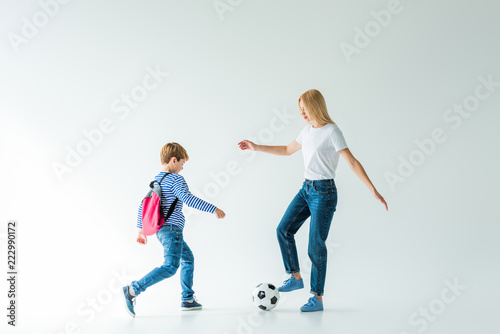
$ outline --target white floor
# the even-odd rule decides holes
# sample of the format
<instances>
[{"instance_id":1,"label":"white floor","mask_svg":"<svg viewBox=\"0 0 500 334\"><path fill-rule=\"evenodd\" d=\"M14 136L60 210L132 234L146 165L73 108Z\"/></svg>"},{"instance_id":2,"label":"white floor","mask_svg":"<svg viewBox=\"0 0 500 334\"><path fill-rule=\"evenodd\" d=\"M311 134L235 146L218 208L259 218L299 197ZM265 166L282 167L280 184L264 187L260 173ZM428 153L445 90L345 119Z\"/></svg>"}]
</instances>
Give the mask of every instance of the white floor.
<instances>
[{"instance_id":1,"label":"white floor","mask_svg":"<svg viewBox=\"0 0 500 334\"><path fill-rule=\"evenodd\" d=\"M323 312L303 314L298 310L309 298L309 266L303 251L307 249L300 238L300 252L305 289L282 294L277 307L269 312L261 311L251 303L251 293L256 284L264 281L279 284L286 275L280 276L280 260L278 255L253 263L252 258L261 258L254 251L237 253L245 259L238 262L228 253L223 257L214 257L207 248L198 252L198 265L195 278L196 295L205 308L201 311L180 312L180 293L179 274L151 287L137 298L136 317L132 319L126 311L119 287L127 282L144 274L159 259L155 257L148 263L137 261L132 256L126 261L137 265L110 265L108 270L96 269L99 258L94 262L58 261L67 264L44 274L44 261L39 267L28 258L24 260L26 264L19 281L19 294L18 327L12 328L6 325L6 321L0 324L0 333L84 334L168 333L217 333L221 334L288 333L389 334L500 334L500 271L498 267L498 229L491 229L491 233L482 235L480 241L473 242L474 230L467 234L472 237L465 238L467 230L455 225L452 237L437 239L426 238L426 229L411 230L411 238L386 239L382 244L379 238L353 238L348 242L340 238L328 245L333 245L329 260ZM436 227L433 231L437 237L444 235L445 229ZM147 252L158 253L153 243ZM0 291L6 291L5 282L0 282ZM213 258L222 259L220 263L210 260ZM230 262L230 268L220 268Z\"/></svg>"},{"instance_id":2,"label":"white floor","mask_svg":"<svg viewBox=\"0 0 500 334\"><path fill-rule=\"evenodd\" d=\"M204 310L185 312L179 310L179 301L166 298L160 293L143 294L137 301L135 318L130 317L119 294L114 295L112 301L92 316L75 315L68 317L62 316L66 310L63 304L59 309L51 306L37 313L32 310L27 310L31 314L19 317L20 326L15 329L9 328L1 333L43 333L47 334L94 333L209 333L232 334L271 333L327 333L350 334L364 333L387 334L409 334L418 333L455 334L464 333L496 334L500 332L498 289L492 291L487 281L485 286L471 284L450 303L438 302L443 299L442 288L438 289L433 299L427 298L428 302L415 304L415 300L405 300L409 296L402 296L399 305L384 298L382 293L378 304L370 302L354 304L347 299L339 300L325 299L325 308L324 312L302 313L298 309L309 296L305 290L281 295L280 301L276 309L268 312L257 309L249 300L241 306L227 307L212 304L209 300L203 300ZM443 298L450 300L454 295L448 289ZM418 298L422 293L415 289L413 297ZM425 320L424 312L429 316L429 320Z\"/></svg>"}]
</instances>

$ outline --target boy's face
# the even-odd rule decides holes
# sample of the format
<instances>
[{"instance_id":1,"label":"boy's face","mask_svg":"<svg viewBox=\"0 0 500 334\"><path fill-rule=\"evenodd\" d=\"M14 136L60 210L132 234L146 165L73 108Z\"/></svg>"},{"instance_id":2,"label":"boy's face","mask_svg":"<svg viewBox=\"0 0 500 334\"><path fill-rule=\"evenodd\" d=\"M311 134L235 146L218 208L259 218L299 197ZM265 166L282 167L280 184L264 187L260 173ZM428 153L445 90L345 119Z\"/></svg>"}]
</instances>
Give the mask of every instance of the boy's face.
<instances>
[{"instance_id":1,"label":"boy's face","mask_svg":"<svg viewBox=\"0 0 500 334\"><path fill-rule=\"evenodd\" d=\"M183 166L186 161L185 159L182 159L178 161L176 158L173 158L172 161L173 172L175 173L179 173L182 169L183 171Z\"/></svg>"}]
</instances>

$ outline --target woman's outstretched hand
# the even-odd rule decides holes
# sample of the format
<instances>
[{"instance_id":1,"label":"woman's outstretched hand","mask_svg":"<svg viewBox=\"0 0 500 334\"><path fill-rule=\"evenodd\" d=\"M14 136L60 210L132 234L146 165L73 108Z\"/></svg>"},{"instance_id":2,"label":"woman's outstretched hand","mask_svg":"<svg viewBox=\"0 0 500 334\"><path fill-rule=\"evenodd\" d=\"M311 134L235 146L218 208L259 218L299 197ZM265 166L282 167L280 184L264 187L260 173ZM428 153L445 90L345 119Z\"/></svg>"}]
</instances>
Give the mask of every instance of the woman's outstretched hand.
<instances>
[{"instance_id":1,"label":"woman's outstretched hand","mask_svg":"<svg viewBox=\"0 0 500 334\"><path fill-rule=\"evenodd\" d=\"M386 209L386 211L388 210L388 206L385 200L382 195L379 194L381 193L377 193L379 192L375 190L374 195L383 205L384 203L384 205Z\"/></svg>"},{"instance_id":2,"label":"woman's outstretched hand","mask_svg":"<svg viewBox=\"0 0 500 334\"><path fill-rule=\"evenodd\" d=\"M252 141L246 140L244 140L240 142L239 141L238 145L241 150L245 150L247 149L253 151L255 151L256 143L255 145Z\"/></svg>"}]
</instances>

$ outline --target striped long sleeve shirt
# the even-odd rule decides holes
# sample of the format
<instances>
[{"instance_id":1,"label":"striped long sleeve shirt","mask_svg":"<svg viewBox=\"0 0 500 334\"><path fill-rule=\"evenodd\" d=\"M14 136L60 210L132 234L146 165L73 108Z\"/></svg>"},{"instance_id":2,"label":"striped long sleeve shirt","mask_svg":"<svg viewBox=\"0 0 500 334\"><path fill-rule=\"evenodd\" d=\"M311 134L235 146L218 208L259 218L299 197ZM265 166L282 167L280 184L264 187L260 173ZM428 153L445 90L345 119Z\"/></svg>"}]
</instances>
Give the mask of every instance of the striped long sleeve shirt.
<instances>
[{"instance_id":1,"label":"striped long sleeve shirt","mask_svg":"<svg viewBox=\"0 0 500 334\"><path fill-rule=\"evenodd\" d=\"M179 199L172 214L165 223L175 225L183 229L185 222L185 218L182 212L183 204L184 203L189 206L205 212L213 213L216 209L215 206L191 194L187 184L183 176L175 173L171 173L164 178L161 184L161 203L163 212L165 216L176 197ZM142 201L138 210L137 227L142 229ZM166 172L161 172L154 178L159 182Z\"/></svg>"}]
</instances>

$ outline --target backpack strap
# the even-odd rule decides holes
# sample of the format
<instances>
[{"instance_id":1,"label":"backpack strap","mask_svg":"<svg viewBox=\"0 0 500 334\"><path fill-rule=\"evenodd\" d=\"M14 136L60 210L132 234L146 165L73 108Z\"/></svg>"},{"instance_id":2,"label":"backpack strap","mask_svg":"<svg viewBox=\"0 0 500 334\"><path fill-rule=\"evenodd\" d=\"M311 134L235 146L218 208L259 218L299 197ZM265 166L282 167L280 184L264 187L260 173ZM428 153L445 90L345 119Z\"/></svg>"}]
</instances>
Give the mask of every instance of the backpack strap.
<instances>
[{"instance_id":1,"label":"backpack strap","mask_svg":"<svg viewBox=\"0 0 500 334\"><path fill-rule=\"evenodd\" d=\"M170 217L173 212L178 201L178 198L176 198L170 207L166 217L165 220L166 221L167 221L169 217Z\"/></svg>"},{"instance_id":2,"label":"backpack strap","mask_svg":"<svg viewBox=\"0 0 500 334\"><path fill-rule=\"evenodd\" d=\"M173 212L178 201L178 200L177 196L176 198L170 207L166 217L165 220L166 222L170 216ZM166 173L161 179L159 182L159 183L161 187L161 183L166 176L171 173ZM151 188L153 188L154 182L156 182L157 181L152 181L150 185Z\"/></svg>"},{"instance_id":3,"label":"backpack strap","mask_svg":"<svg viewBox=\"0 0 500 334\"><path fill-rule=\"evenodd\" d=\"M165 177L169 174L171 173L166 173L161 179L158 183L159 183L160 187L161 185L161 183ZM154 180L150 182L150 188L154 188L154 183L158 181Z\"/></svg>"}]
</instances>

